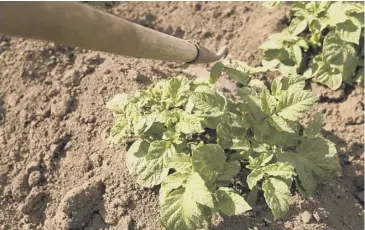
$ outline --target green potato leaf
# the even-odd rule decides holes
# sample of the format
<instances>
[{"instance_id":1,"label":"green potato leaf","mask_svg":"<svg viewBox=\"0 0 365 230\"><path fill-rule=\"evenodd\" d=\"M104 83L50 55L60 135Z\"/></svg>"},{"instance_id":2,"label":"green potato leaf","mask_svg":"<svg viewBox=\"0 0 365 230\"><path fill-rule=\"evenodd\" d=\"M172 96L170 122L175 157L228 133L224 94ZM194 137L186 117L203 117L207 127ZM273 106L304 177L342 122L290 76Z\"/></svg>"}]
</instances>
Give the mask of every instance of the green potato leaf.
<instances>
[{"instance_id":1,"label":"green potato leaf","mask_svg":"<svg viewBox=\"0 0 365 230\"><path fill-rule=\"evenodd\" d=\"M262 5L267 8L272 9L279 8L285 3L282 1L265 1Z\"/></svg>"},{"instance_id":2,"label":"green potato leaf","mask_svg":"<svg viewBox=\"0 0 365 230\"><path fill-rule=\"evenodd\" d=\"M225 163L223 170L219 175L217 178L217 181L220 182L228 182L233 179L234 175L235 177L241 169L241 165L240 165L239 161L233 161Z\"/></svg>"},{"instance_id":3,"label":"green potato leaf","mask_svg":"<svg viewBox=\"0 0 365 230\"><path fill-rule=\"evenodd\" d=\"M216 63L215 63L211 69L209 79L209 83L214 84L216 83L221 75L222 71L224 67L225 66L221 63L223 62L218 62Z\"/></svg>"},{"instance_id":4,"label":"green potato leaf","mask_svg":"<svg viewBox=\"0 0 365 230\"><path fill-rule=\"evenodd\" d=\"M252 209L250 205L239 195L235 193L232 189L226 187L222 187L218 189L217 193L218 207L220 211L226 215L230 216L235 215L239 215Z\"/></svg>"},{"instance_id":5,"label":"green potato leaf","mask_svg":"<svg viewBox=\"0 0 365 230\"><path fill-rule=\"evenodd\" d=\"M184 183L185 185L188 175L188 174L181 173L179 172L175 172L175 173L168 175L164 181L162 182L161 187L159 191L159 197L160 205L164 203L166 201L165 200L171 192L183 186Z\"/></svg>"},{"instance_id":6,"label":"green potato leaf","mask_svg":"<svg viewBox=\"0 0 365 230\"><path fill-rule=\"evenodd\" d=\"M175 169L178 172L184 173L188 173L191 172L192 168L192 160L190 156L184 153L175 153L175 154L168 158L167 163L168 167L171 168Z\"/></svg>"},{"instance_id":7,"label":"green potato leaf","mask_svg":"<svg viewBox=\"0 0 365 230\"><path fill-rule=\"evenodd\" d=\"M262 188L264 192L264 195L266 202L270 208L272 213L273 214L275 219L281 218L286 216L289 210L289 207L291 203L290 190L288 184L286 183L282 180L271 177L263 181Z\"/></svg>"},{"instance_id":8,"label":"green potato leaf","mask_svg":"<svg viewBox=\"0 0 365 230\"><path fill-rule=\"evenodd\" d=\"M283 93L279 99L278 103L277 112L278 110L278 115L285 119L292 120L296 120L302 117L305 111L309 110L317 100L317 96L312 93L313 92L303 90L301 91L288 90Z\"/></svg>"},{"instance_id":9,"label":"green potato leaf","mask_svg":"<svg viewBox=\"0 0 365 230\"><path fill-rule=\"evenodd\" d=\"M210 208L214 208L214 204L213 197L211 192L205 184L205 182L202 178L197 172L193 172L189 177L187 180L185 187L186 188L185 193L186 195L191 197L195 202L208 207Z\"/></svg>"},{"instance_id":10,"label":"green potato leaf","mask_svg":"<svg viewBox=\"0 0 365 230\"><path fill-rule=\"evenodd\" d=\"M319 136L322 128L323 120L323 114L319 112L315 114L314 118L310 121L309 121L307 126L304 131L305 135L309 137L315 137Z\"/></svg>"},{"instance_id":11,"label":"green potato leaf","mask_svg":"<svg viewBox=\"0 0 365 230\"><path fill-rule=\"evenodd\" d=\"M217 177L221 174L224 169L225 165L225 154L223 148L218 145L214 144L207 144L198 147L193 150L192 160L193 170L199 173L202 178L208 183L211 183L215 181Z\"/></svg>"},{"instance_id":12,"label":"green potato leaf","mask_svg":"<svg viewBox=\"0 0 365 230\"><path fill-rule=\"evenodd\" d=\"M278 160L282 162L288 162L294 167L296 172L298 176L297 184L299 188L301 188L300 192L304 195L312 195L316 187L317 183L329 178L331 176L335 175L335 173L339 171L340 168L336 149L333 143L327 140L320 137L314 138L307 138L299 145L297 149L297 153L288 152L284 152L277 155Z\"/></svg>"},{"instance_id":13,"label":"green potato leaf","mask_svg":"<svg viewBox=\"0 0 365 230\"><path fill-rule=\"evenodd\" d=\"M278 163L273 163L263 167L258 167L253 170L252 171L248 176L247 179L247 183L250 189L253 189L254 185L255 187L259 181L263 179L265 175L270 176L279 177L283 179L284 180L289 180L293 178L296 174L292 165L288 163L276 162Z\"/></svg>"},{"instance_id":14,"label":"green potato leaf","mask_svg":"<svg viewBox=\"0 0 365 230\"><path fill-rule=\"evenodd\" d=\"M200 229L204 228L205 216L202 208L199 204L194 201L193 197L191 197L189 193L186 193L186 188L180 188L170 193L161 205L161 219L163 227L167 230L189 230Z\"/></svg>"},{"instance_id":15,"label":"green potato leaf","mask_svg":"<svg viewBox=\"0 0 365 230\"><path fill-rule=\"evenodd\" d=\"M160 154L156 154L157 152L156 143L150 144L144 140L138 139L140 140L135 141L128 151L127 154L127 166L130 174L135 176L137 183L145 187L150 188L161 183L168 175L168 170L163 163L163 158ZM160 148L161 152L163 150ZM149 153L151 155L148 157Z\"/></svg>"}]
</instances>

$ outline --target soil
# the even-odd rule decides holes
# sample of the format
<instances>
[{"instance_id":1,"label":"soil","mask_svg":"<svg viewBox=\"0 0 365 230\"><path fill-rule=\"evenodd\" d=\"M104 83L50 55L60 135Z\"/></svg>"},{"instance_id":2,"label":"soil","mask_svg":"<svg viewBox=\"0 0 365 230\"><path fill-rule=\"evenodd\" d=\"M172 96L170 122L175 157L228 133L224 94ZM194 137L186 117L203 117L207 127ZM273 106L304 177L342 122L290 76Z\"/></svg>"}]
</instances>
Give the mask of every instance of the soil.
<instances>
[{"instance_id":1,"label":"soil","mask_svg":"<svg viewBox=\"0 0 365 230\"><path fill-rule=\"evenodd\" d=\"M188 65L130 58L58 45L52 43L1 35L0 41L0 229L89 229L143 229L154 230L161 229L159 222L158 191L140 188L128 174L124 160L125 146L110 146L105 139L113 122L112 113L105 108L105 103L116 94L123 92L132 93L158 80L182 73ZM333 91L312 83L312 88L322 99L314 106L313 112L321 111L325 113L324 135L337 144L343 172L341 176L326 184L321 185L313 198L304 198L296 194L289 216L276 222L265 205L259 205L246 215L224 218L215 222L214 230L233 229L357 229L363 229L363 207L364 181L363 177L364 149L363 89L359 87L345 87L338 91ZM256 2L124 2L117 4L108 4L103 10L162 32L186 39L197 39L204 46L214 50L224 45L228 45L231 57L256 65L260 63L261 55L258 46L271 34L281 29L287 20L287 7L275 10L268 10Z\"/></svg>"}]
</instances>

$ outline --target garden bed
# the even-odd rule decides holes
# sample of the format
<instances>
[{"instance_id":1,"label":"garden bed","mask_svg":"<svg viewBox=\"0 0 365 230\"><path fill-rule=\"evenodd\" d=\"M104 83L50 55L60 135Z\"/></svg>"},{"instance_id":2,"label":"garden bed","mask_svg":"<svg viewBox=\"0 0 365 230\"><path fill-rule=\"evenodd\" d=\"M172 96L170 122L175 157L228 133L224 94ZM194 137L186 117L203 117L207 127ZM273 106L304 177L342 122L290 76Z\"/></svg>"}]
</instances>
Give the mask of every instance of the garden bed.
<instances>
[{"instance_id":1,"label":"garden bed","mask_svg":"<svg viewBox=\"0 0 365 230\"><path fill-rule=\"evenodd\" d=\"M133 94L136 90L144 88L157 81L182 73L187 65L122 57L104 53L60 46L44 42L6 36L0 36L0 211L0 229L160 229L158 199L158 189L141 189L128 172L125 161L126 146L110 146L107 140L109 130L113 123L113 115L104 105L116 94L123 93ZM323 111L324 116L323 135L336 144L342 168L342 176L318 187L313 198L305 199L297 194L288 216L278 221L274 220L264 201L247 214L234 217L226 217L216 222L214 229L339 229L364 229L363 210L364 119L363 88L346 86L336 92L312 82L312 91L321 97L311 112ZM258 48L269 35L282 29L287 21L287 8L269 10L254 2L215 3L167 2L122 3L104 8L109 12L151 28L185 39L198 39L203 46L213 49L228 45L231 57L256 65L260 63L262 53Z\"/></svg>"}]
</instances>

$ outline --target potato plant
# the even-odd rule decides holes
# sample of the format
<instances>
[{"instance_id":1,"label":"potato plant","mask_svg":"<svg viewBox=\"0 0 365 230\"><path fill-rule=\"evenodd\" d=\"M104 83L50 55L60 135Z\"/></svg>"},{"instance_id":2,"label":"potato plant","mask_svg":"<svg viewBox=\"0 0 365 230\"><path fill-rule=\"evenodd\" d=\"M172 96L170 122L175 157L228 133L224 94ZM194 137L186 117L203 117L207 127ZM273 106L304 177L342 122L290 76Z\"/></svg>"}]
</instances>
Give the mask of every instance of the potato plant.
<instances>
[{"instance_id":1,"label":"potato plant","mask_svg":"<svg viewBox=\"0 0 365 230\"><path fill-rule=\"evenodd\" d=\"M339 88L343 82L350 84L357 83L363 86L364 72L364 3L344 2L294 2L291 8L291 12L293 16L288 27L279 33L273 34L260 47L264 53L263 67L279 70L284 76L301 74L307 79L311 78L314 81L325 85L334 90Z\"/></svg>"},{"instance_id":2,"label":"potato plant","mask_svg":"<svg viewBox=\"0 0 365 230\"><path fill-rule=\"evenodd\" d=\"M208 229L213 218L222 215L239 215L253 209L247 201L247 196L261 191L275 219L284 217L288 212L291 202L291 189L296 188L302 195L312 195L317 184L334 176L340 170L335 145L321 135L322 118L321 114L316 115L306 126L300 125L299 120L313 105L317 99L313 93L304 89L305 78L282 76L274 80L269 88L262 82L251 77L254 73L263 72L263 68L252 68L241 62L228 60L214 64L209 80L195 82L184 76L179 76L166 80L162 80L147 89L138 91L132 96L121 94L115 96L106 106L114 112L115 124L110 133L110 142L115 143L132 143L126 154L126 161L129 172L139 185L148 188L160 186L159 193L161 223L164 229L178 230ZM219 92L214 86L223 71L241 86L235 94ZM246 186L244 192L239 193L233 188L237 179ZM240 177L236 177L240 171L245 172Z\"/></svg>"}]
</instances>

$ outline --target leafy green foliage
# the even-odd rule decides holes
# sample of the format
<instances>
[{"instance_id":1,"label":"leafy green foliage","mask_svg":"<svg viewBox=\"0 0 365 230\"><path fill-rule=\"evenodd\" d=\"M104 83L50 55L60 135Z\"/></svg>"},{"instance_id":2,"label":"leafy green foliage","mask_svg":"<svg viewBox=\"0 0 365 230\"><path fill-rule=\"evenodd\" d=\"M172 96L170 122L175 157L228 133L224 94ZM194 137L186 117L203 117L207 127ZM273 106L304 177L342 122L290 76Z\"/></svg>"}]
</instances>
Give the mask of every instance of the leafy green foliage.
<instances>
[{"instance_id":1,"label":"leafy green foliage","mask_svg":"<svg viewBox=\"0 0 365 230\"><path fill-rule=\"evenodd\" d=\"M269 2L265 2L264 1L263 6L270 9L273 9L281 7L284 3L283 1L267 1Z\"/></svg>"},{"instance_id":2,"label":"leafy green foliage","mask_svg":"<svg viewBox=\"0 0 365 230\"><path fill-rule=\"evenodd\" d=\"M126 157L127 166L130 173L141 186L148 188L160 185L159 199L161 210L161 224L166 229L175 229L188 230L209 228L213 217L221 215L239 215L252 209L244 197L252 190L262 190L266 201L275 219L284 217L288 212L291 201L291 187L294 182L302 195L312 195L317 184L333 175L339 170L337 153L333 144L321 136L322 116L317 114L307 127L300 125L299 120L313 105L318 98L312 93L304 89L305 78L284 75L275 79L268 88L261 80L251 78L256 74L268 71L266 67L253 68L243 62L227 60L215 64L208 80L195 84L184 76L180 76L161 81L147 89L138 91L132 98L124 94L115 96L106 106L113 111L116 122L110 133L110 142L115 143L125 143L133 138L134 142L128 150ZM215 89L215 83L224 72L241 86L234 95L221 93ZM240 194L234 191L235 177L242 171L248 178L240 178L241 182L247 185L247 190Z\"/></svg>"},{"instance_id":3,"label":"leafy green foliage","mask_svg":"<svg viewBox=\"0 0 365 230\"><path fill-rule=\"evenodd\" d=\"M364 3L344 2L293 2L291 10L293 17L288 27L280 33L273 34L260 47L264 53L263 66L271 69L280 71L283 75L288 76L290 75L297 76L301 74L306 78L325 85L334 90L339 88L343 82L350 84L359 83L363 86L363 66L364 60L363 56L364 38Z\"/></svg>"}]
</instances>

